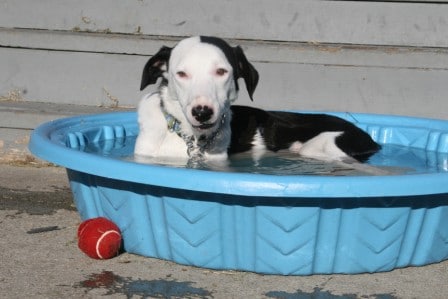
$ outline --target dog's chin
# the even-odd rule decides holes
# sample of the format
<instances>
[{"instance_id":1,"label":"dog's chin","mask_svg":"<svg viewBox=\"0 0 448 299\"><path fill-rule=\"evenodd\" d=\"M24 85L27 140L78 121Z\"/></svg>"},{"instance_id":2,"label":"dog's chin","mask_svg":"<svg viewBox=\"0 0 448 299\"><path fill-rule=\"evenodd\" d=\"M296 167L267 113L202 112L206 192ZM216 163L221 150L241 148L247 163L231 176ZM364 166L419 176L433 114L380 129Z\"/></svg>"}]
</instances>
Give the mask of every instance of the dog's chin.
<instances>
[{"instance_id":1,"label":"dog's chin","mask_svg":"<svg viewBox=\"0 0 448 299\"><path fill-rule=\"evenodd\" d=\"M195 126L193 126L194 129L199 131L203 131L204 132L209 130L213 128L216 124L217 123L205 123L207 124L202 124Z\"/></svg>"}]
</instances>

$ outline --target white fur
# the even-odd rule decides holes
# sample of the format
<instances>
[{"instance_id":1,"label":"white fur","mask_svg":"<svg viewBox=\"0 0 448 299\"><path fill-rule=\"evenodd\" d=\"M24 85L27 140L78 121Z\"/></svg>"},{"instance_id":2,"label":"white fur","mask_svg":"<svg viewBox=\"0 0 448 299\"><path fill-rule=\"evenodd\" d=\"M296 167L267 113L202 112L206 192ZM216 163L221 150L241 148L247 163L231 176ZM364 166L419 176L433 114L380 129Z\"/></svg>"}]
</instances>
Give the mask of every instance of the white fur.
<instances>
[{"instance_id":1,"label":"white fur","mask_svg":"<svg viewBox=\"0 0 448 299\"><path fill-rule=\"evenodd\" d=\"M252 157L254 161L258 161L266 152L267 150L266 145L262 136L261 132L258 129L254 136L252 143Z\"/></svg>"},{"instance_id":2,"label":"white fur","mask_svg":"<svg viewBox=\"0 0 448 299\"><path fill-rule=\"evenodd\" d=\"M139 104L138 111L138 120L140 131L136 141L134 153L137 155L155 157L183 157L188 158L187 154L187 147L185 142L175 133L168 130L166 120L160 108L160 96L157 92L143 97Z\"/></svg>"},{"instance_id":3,"label":"white fur","mask_svg":"<svg viewBox=\"0 0 448 299\"><path fill-rule=\"evenodd\" d=\"M304 143L296 142L291 145L289 149L290 151L295 152L305 157L313 158L321 160L337 160L341 161L348 158L347 154L342 151L335 143L335 139L344 132L323 132L311 139Z\"/></svg>"},{"instance_id":4,"label":"white fur","mask_svg":"<svg viewBox=\"0 0 448 299\"><path fill-rule=\"evenodd\" d=\"M222 51L213 45L205 43L201 43L199 37L194 37L182 41L173 49L169 63L168 82L169 80L167 95L171 101L178 101L188 122L193 126L197 126L201 124L191 115L192 108L198 105L206 105L212 108L214 113L209 123L213 123L218 122L221 115L225 112L229 110L230 105L237 97L237 93L235 83L233 79L233 70ZM216 76L216 69L224 69L228 71L224 76ZM184 73L188 76L184 78L179 77L179 71Z\"/></svg>"}]
</instances>

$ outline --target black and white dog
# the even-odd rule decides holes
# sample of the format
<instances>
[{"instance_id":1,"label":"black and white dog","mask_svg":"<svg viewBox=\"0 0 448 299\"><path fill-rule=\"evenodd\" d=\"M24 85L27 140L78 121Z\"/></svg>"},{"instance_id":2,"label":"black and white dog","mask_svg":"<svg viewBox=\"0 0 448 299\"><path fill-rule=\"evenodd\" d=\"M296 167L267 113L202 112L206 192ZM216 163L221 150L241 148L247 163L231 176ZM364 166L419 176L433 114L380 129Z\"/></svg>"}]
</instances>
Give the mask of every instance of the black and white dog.
<instances>
[{"instance_id":1,"label":"black and white dog","mask_svg":"<svg viewBox=\"0 0 448 299\"><path fill-rule=\"evenodd\" d=\"M152 56L144 67L141 84L141 90L162 78L158 91L144 96L138 107L139 134L136 142L135 151L136 156L197 158L225 160L231 154L249 151L253 151L259 154L268 151L289 150L303 156L323 160L363 162L380 149L379 145L373 141L369 135L351 123L340 118L322 114L301 114L285 112L270 112L246 106L232 106L238 95L238 79L243 78L251 100L258 81L258 72L248 61L240 46L231 47L224 40L214 37L197 36L182 40L174 48L162 47L159 52Z\"/></svg>"}]
</instances>

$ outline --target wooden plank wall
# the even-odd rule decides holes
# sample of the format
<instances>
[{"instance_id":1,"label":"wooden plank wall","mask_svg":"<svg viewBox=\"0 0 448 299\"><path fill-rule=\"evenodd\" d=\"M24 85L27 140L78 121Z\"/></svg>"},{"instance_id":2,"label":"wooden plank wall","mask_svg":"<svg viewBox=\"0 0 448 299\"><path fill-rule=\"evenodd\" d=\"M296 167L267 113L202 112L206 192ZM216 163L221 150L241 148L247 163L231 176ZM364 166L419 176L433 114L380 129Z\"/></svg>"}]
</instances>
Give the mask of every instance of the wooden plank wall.
<instances>
[{"instance_id":1,"label":"wooden plank wall","mask_svg":"<svg viewBox=\"0 0 448 299\"><path fill-rule=\"evenodd\" d=\"M148 58L162 45L172 46L181 38L192 35L216 35L227 39L233 44L241 44L261 75L260 85L255 94L255 102L251 103L243 89L239 104L249 104L270 109L342 111L414 115L448 119L447 89L448 75L448 5L436 3L403 3L399 2L263 0L219 1L195 0L184 1L166 0L98 0L94 1L44 0L0 0L0 98L9 100L99 106L136 106L141 95L138 89L142 67Z\"/></svg>"}]
</instances>

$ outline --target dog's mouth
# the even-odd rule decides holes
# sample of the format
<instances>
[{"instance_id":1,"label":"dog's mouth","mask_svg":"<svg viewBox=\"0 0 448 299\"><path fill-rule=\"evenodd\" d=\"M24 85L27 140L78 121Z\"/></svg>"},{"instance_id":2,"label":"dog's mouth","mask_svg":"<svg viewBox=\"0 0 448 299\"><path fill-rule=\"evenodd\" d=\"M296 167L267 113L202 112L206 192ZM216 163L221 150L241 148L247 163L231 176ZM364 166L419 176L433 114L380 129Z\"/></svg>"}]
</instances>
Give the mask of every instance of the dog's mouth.
<instances>
[{"instance_id":1,"label":"dog's mouth","mask_svg":"<svg viewBox=\"0 0 448 299\"><path fill-rule=\"evenodd\" d=\"M215 126L215 123L204 123L206 124L201 124L197 126L192 126L196 129L203 130L207 130Z\"/></svg>"}]
</instances>

